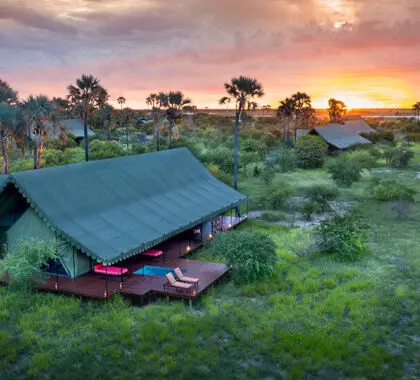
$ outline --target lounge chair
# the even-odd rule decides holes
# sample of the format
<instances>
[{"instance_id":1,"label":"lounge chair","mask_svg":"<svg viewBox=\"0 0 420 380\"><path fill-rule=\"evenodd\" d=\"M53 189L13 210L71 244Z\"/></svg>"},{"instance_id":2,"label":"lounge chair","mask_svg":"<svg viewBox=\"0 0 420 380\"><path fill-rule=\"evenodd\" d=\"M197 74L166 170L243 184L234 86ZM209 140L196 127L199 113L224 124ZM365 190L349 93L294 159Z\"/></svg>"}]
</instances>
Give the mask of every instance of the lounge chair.
<instances>
[{"instance_id":1,"label":"lounge chair","mask_svg":"<svg viewBox=\"0 0 420 380\"><path fill-rule=\"evenodd\" d=\"M122 274L124 274L128 272L128 270L127 268L123 268L112 266L106 266L103 264L98 264L94 266L94 272L97 273L105 274L113 276L118 276Z\"/></svg>"},{"instance_id":2,"label":"lounge chair","mask_svg":"<svg viewBox=\"0 0 420 380\"><path fill-rule=\"evenodd\" d=\"M178 267L174 269L174 271L176 276L179 281L187 283L191 283L195 285L196 286L198 286L199 280L199 278L192 277L186 276L184 275L179 267Z\"/></svg>"},{"instance_id":3,"label":"lounge chair","mask_svg":"<svg viewBox=\"0 0 420 380\"><path fill-rule=\"evenodd\" d=\"M172 273L169 273L165 275L168 281L168 283L166 283L163 285L164 289L170 287L172 287L176 289L176 290L180 289L185 290L189 290L193 285L194 284L189 284L184 282L178 281L175 278Z\"/></svg>"}]
</instances>

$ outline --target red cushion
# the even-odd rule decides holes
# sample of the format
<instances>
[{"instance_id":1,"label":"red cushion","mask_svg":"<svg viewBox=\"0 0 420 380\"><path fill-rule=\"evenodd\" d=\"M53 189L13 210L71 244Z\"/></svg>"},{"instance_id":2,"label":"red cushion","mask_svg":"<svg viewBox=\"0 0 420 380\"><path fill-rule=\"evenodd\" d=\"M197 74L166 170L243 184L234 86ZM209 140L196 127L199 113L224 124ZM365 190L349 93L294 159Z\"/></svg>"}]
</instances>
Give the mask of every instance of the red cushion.
<instances>
[{"instance_id":1,"label":"red cushion","mask_svg":"<svg viewBox=\"0 0 420 380\"><path fill-rule=\"evenodd\" d=\"M119 275L124 274L128 272L128 269L126 268L117 267L113 266L105 266L105 265L101 263L94 266L94 272L99 273L113 275Z\"/></svg>"},{"instance_id":2,"label":"red cushion","mask_svg":"<svg viewBox=\"0 0 420 380\"><path fill-rule=\"evenodd\" d=\"M141 253L143 255L156 257L162 255L163 253L164 252L160 250L150 249L151 250L147 250Z\"/></svg>"}]
</instances>

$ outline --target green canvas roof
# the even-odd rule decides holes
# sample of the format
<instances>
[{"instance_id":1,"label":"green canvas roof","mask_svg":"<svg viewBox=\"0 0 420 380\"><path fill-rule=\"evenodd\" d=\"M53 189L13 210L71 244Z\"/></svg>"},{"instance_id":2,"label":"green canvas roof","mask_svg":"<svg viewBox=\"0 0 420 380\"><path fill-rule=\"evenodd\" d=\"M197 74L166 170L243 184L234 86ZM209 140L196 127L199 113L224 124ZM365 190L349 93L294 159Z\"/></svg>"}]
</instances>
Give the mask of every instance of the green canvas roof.
<instances>
[{"instance_id":1,"label":"green canvas roof","mask_svg":"<svg viewBox=\"0 0 420 380\"><path fill-rule=\"evenodd\" d=\"M11 180L46 224L62 238L96 260L110 264L136 254L153 246L220 213L231 209L246 199L247 197L214 178L186 148L182 148L154 153L90 162L16 173L10 176Z\"/></svg>"},{"instance_id":2,"label":"green canvas roof","mask_svg":"<svg viewBox=\"0 0 420 380\"><path fill-rule=\"evenodd\" d=\"M365 144L371 144L371 142L361 136L350 128L346 129L345 125L331 123L326 126L322 127L318 127L314 128L315 132L325 140L328 144L333 146L339 149L347 149L353 146Z\"/></svg>"}]
</instances>

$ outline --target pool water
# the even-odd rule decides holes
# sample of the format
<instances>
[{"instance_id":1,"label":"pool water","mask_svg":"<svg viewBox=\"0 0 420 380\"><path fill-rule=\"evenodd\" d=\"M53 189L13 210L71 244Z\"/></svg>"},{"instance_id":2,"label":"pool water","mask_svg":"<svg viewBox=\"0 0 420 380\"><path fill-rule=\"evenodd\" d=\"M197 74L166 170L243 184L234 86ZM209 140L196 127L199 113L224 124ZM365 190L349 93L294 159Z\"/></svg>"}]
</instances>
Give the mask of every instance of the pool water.
<instances>
[{"instance_id":1,"label":"pool water","mask_svg":"<svg viewBox=\"0 0 420 380\"><path fill-rule=\"evenodd\" d=\"M165 277L165 275L171 272L175 277L175 274L171 268L154 266L150 266L146 265L135 272L133 273L139 275L144 275L161 277ZM185 272L185 269L181 271Z\"/></svg>"}]
</instances>

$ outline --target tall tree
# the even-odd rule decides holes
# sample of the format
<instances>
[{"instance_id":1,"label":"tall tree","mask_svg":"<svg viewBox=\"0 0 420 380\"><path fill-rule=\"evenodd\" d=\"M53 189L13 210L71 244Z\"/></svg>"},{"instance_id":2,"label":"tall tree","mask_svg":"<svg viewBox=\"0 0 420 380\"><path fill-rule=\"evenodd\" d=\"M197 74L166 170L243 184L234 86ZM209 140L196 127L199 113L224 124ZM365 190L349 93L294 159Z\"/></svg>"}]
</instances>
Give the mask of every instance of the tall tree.
<instances>
[{"instance_id":1,"label":"tall tree","mask_svg":"<svg viewBox=\"0 0 420 380\"><path fill-rule=\"evenodd\" d=\"M416 102L412 107L412 109L416 112L416 116L417 122L418 123L420 124L420 102Z\"/></svg>"},{"instance_id":2,"label":"tall tree","mask_svg":"<svg viewBox=\"0 0 420 380\"><path fill-rule=\"evenodd\" d=\"M49 118L51 118L54 109L54 105L45 95L36 96L30 95L24 102L22 105L24 114L25 114L30 126L30 131L29 131L33 138L34 152L33 150L34 158L34 169L39 169L40 167L41 156L43 148L43 137L48 136L51 132L51 123L48 123Z\"/></svg>"},{"instance_id":3,"label":"tall tree","mask_svg":"<svg viewBox=\"0 0 420 380\"><path fill-rule=\"evenodd\" d=\"M16 108L10 105L6 102L0 102L0 142L1 154L3 159L3 163L2 174L4 175L8 174L8 163L7 148L12 129L15 122L16 112Z\"/></svg>"},{"instance_id":4,"label":"tall tree","mask_svg":"<svg viewBox=\"0 0 420 380\"><path fill-rule=\"evenodd\" d=\"M111 139L111 131L114 127L116 123L116 119L114 116L114 109L111 105L107 104L106 104L98 110L97 115L102 126L102 128L103 132L106 128L108 141L112 140Z\"/></svg>"},{"instance_id":5,"label":"tall tree","mask_svg":"<svg viewBox=\"0 0 420 380\"><path fill-rule=\"evenodd\" d=\"M154 110L158 103L158 94L154 93L151 93L146 99L146 103L147 105L152 107L152 111Z\"/></svg>"},{"instance_id":6,"label":"tall tree","mask_svg":"<svg viewBox=\"0 0 420 380\"><path fill-rule=\"evenodd\" d=\"M227 109L231 101L231 98L226 96L223 96L223 97L219 99L218 103L220 104L218 105L226 105L226 107Z\"/></svg>"},{"instance_id":7,"label":"tall tree","mask_svg":"<svg viewBox=\"0 0 420 380\"><path fill-rule=\"evenodd\" d=\"M159 105L163 111L162 114L164 118L166 118L169 124L169 149L172 149L172 144L173 130L175 126L176 121L182 119L182 110L185 105L191 104L191 100L184 95L181 91L171 91L168 93L159 93Z\"/></svg>"},{"instance_id":8,"label":"tall tree","mask_svg":"<svg viewBox=\"0 0 420 380\"><path fill-rule=\"evenodd\" d=\"M334 123L340 123L342 119L345 115L347 112L347 106L342 101L331 98L328 102L329 107L328 110L330 121Z\"/></svg>"},{"instance_id":9,"label":"tall tree","mask_svg":"<svg viewBox=\"0 0 420 380\"><path fill-rule=\"evenodd\" d=\"M277 117L284 122L283 138L287 145L291 145L290 136L291 123L293 121L296 109L296 104L293 98L287 98L281 101L277 111Z\"/></svg>"},{"instance_id":10,"label":"tall tree","mask_svg":"<svg viewBox=\"0 0 420 380\"><path fill-rule=\"evenodd\" d=\"M74 105L79 104L80 106L80 113L84 122L84 137L85 159L87 161L89 160L88 145L88 129L87 124L88 118L92 118L95 111L97 109L104 106L109 97L108 93L100 84L100 80L91 75L86 75L84 74L76 80L76 86L70 84L67 88L68 92L68 97Z\"/></svg>"},{"instance_id":11,"label":"tall tree","mask_svg":"<svg viewBox=\"0 0 420 380\"><path fill-rule=\"evenodd\" d=\"M235 122L234 133L234 188L237 189L238 175L238 164L239 142L239 123L240 117L248 101L256 97L262 97L264 93L263 85L256 79L244 76L231 78L231 81L224 84L225 89L231 98L235 99L237 105Z\"/></svg>"},{"instance_id":12,"label":"tall tree","mask_svg":"<svg viewBox=\"0 0 420 380\"><path fill-rule=\"evenodd\" d=\"M315 114L315 110L312 108L311 99L309 95L302 92L298 92L292 95L295 106L295 111L294 119L295 117L294 137L294 142L296 145L297 135L297 129L302 122L308 126L310 118Z\"/></svg>"},{"instance_id":13,"label":"tall tree","mask_svg":"<svg viewBox=\"0 0 420 380\"><path fill-rule=\"evenodd\" d=\"M18 99L18 91L14 89L5 81L0 78L0 103L6 103L10 105L13 105L17 103Z\"/></svg>"},{"instance_id":14,"label":"tall tree","mask_svg":"<svg viewBox=\"0 0 420 380\"><path fill-rule=\"evenodd\" d=\"M118 105L119 103L121 107L121 111L122 111L122 107L126 102L126 98L122 96L121 96L117 98Z\"/></svg>"}]
</instances>

